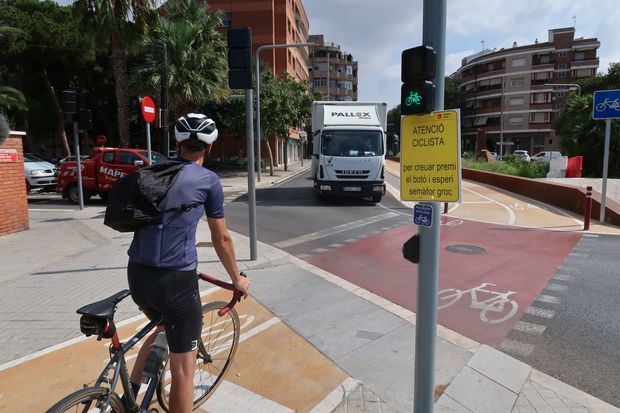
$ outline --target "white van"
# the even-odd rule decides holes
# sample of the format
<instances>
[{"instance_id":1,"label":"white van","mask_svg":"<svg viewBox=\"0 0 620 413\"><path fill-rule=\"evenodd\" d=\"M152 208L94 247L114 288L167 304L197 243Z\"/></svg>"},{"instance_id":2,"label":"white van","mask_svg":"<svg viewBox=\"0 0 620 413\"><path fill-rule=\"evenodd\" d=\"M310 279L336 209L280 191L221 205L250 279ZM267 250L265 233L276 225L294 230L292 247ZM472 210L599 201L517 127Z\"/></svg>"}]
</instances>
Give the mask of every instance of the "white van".
<instances>
[{"instance_id":1,"label":"white van","mask_svg":"<svg viewBox=\"0 0 620 413\"><path fill-rule=\"evenodd\" d=\"M531 156L531 161L541 161L548 162L552 159L558 158L562 156L560 152L558 151L543 151Z\"/></svg>"}]
</instances>

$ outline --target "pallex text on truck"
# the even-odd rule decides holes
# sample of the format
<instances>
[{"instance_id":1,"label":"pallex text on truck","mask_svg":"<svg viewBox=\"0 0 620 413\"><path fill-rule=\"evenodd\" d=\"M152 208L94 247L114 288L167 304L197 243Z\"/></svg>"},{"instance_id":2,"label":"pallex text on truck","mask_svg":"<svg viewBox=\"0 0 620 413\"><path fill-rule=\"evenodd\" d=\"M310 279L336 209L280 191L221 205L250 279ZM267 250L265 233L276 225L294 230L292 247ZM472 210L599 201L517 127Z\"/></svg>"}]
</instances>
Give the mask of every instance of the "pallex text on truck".
<instances>
[{"instance_id":1,"label":"pallex text on truck","mask_svg":"<svg viewBox=\"0 0 620 413\"><path fill-rule=\"evenodd\" d=\"M345 196L353 196L372 199L373 202L379 202L385 192L384 176L385 172L387 109L387 103L363 102L334 102L318 101L313 103L312 112L312 137L313 141L312 164L312 172L315 192L320 198L326 195Z\"/></svg>"},{"instance_id":2,"label":"pallex text on truck","mask_svg":"<svg viewBox=\"0 0 620 413\"><path fill-rule=\"evenodd\" d=\"M135 171L139 168L148 164L148 155L146 150L140 149L130 149L108 148L96 148L93 156L81 161L84 200L87 201L92 196L97 195L106 200L116 181L122 177ZM69 161L61 164L57 180L56 191L61 193L63 197L77 204L79 200L79 194L77 184L77 162ZM160 154L152 151L152 158L154 163L163 158Z\"/></svg>"}]
</instances>

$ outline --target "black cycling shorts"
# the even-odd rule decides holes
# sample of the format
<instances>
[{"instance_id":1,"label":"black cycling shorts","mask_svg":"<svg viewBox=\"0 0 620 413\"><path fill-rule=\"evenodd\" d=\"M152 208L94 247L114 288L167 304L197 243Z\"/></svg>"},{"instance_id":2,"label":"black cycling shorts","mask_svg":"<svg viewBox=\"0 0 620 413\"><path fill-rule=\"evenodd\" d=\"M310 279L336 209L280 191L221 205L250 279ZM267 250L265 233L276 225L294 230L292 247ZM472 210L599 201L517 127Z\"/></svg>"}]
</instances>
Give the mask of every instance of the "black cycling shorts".
<instances>
[{"instance_id":1,"label":"black cycling shorts","mask_svg":"<svg viewBox=\"0 0 620 413\"><path fill-rule=\"evenodd\" d=\"M148 266L130 261L128 265L128 282L132 297L135 302L150 320L157 320L163 316L165 331L170 351L174 353L185 353L196 349L202 328L202 307L199 292L197 274L196 270L184 271Z\"/></svg>"}]
</instances>

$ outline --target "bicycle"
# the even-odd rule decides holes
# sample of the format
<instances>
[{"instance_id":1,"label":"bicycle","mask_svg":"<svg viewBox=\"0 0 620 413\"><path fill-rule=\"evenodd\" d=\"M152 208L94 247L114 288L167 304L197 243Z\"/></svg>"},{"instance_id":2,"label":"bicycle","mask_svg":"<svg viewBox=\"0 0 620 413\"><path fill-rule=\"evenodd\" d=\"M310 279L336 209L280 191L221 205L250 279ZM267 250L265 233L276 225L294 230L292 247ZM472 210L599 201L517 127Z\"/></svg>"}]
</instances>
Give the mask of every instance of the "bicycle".
<instances>
[{"instance_id":1,"label":"bicycle","mask_svg":"<svg viewBox=\"0 0 620 413\"><path fill-rule=\"evenodd\" d=\"M457 302L465 293L470 293L471 303L470 308L480 310L480 318L482 322L493 324L499 323L507 320L516 314L518 308L518 304L515 300L509 299L509 296L517 293L513 291L499 292L484 289L488 286L496 286L495 284L487 283L483 283L480 285L467 290L461 290L453 288L445 289L438 293L438 309L443 309ZM479 302L477 295L478 291L495 296ZM495 319L490 319L499 315L503 315ZM505 310L508 310L504 315Z\"/></svg>"},{"instance_id":2,"label":"bicycle","mask_svg":"<svg viewBox=\"0 0 620 413\"><path fill-rule=\"evenodd\" d=\"M67 396L48 409L46 413L56 413L72 411L80 412L141 413L155 413L159 410L149 407L156 392L158 402L165 412L169 412L169 397L168 392L170 377L168 362L169 354L164 332L159 333L152 348L144 368L144 383L148 385L142 402L139 406L131 389L125 354L152 330L163 322L163 318L151 321L123 344L119 339L114 321L114 314L119 303L131 294L128 290L123 290L103 300L82 307L76 311L82 315L80 322L80 330L87 336L96 335L99 342L102 338L111 339L110 352L110 360L92 387L87 386ZM230 302L216 301L202 305L203 327L197 353L197 367L194 379L194 409L204 403L220 385L229 369L235 354L240 334L240 321L234 305L241 300L242 294L230 283L224 282L205 274L199 273L199 278L227 290L233 291L233 297ZM125 395L124 402L115 391L119 378ZM229 319L231 328L227 330ZM218 317L213 319L216 311Z\"/></svg>"}]
</instances>

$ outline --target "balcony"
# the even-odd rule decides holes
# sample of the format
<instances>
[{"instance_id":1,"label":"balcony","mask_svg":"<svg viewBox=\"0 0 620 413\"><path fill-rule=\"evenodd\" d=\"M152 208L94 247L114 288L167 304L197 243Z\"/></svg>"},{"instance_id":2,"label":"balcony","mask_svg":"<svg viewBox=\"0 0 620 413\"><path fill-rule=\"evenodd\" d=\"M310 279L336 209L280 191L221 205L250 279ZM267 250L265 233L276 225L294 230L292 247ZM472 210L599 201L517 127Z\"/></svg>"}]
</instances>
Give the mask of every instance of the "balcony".
<instances>
[{"instance_id":1,"label":"balcony","mask_svg":"<svg viewBox=\"0 0 620 413\"><path fill-rule=\"evenodd\" d=\"M576 69L574 68L578 68L582 66L590 66L594 65L598 66L599 64L599 59L597 58L591 58L587 57L587 58L577 60L577 59L572 60L571 63L571 68Z\"/></svg>"}]
</instances>

